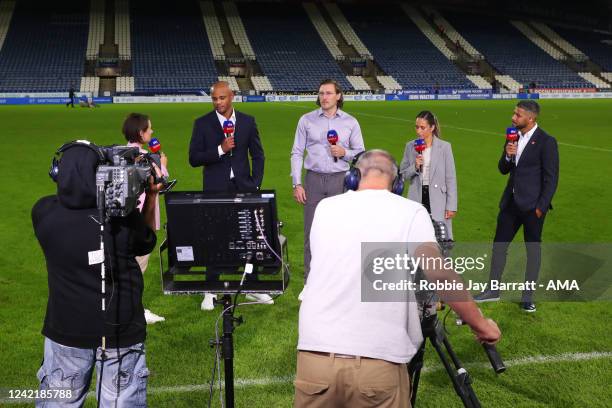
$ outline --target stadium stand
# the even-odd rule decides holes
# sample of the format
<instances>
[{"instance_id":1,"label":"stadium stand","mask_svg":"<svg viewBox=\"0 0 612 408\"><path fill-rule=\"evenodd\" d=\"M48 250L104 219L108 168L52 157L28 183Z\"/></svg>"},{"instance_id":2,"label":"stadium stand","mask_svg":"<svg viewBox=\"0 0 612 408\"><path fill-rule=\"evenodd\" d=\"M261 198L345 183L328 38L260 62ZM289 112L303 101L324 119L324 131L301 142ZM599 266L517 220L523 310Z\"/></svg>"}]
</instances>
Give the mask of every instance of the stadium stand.
<instances>
[{"instance_id":1,"label":"stadium stand","mask_svg":"<svg viewBox=\"0 0 612 408\"><path fill-rule=\"evenodd\" d=\"M446 19L471 43L484 55L489 63L499 72L503 75L509 75L521 85L535 83L538 88L592 88L590 84L571 70L561 62L556 60L543 51L523 35L506 19L489 16L482 16L463 14L445 13ZM499 75L495 77L502 83L507 79Z\"/></svg>"},{"instance_id":2,"label":"stadium stand","mask_svg":"<svg viewBox=\"0 0 612 408\"><path fill-rule=\"evenodd\" d=\"M131 44L130 25L129 4L129 0L115 0L115 24L114 43L118 46L119 58L123 60L131 60Z\"/></svg>"},{"instance_id":3,"label":"stadium stand","mask_svg":"<svg viewBox=\"0 0 612 408\"><path fill-rule=\"evenodd\" d=\"M467 41L461 34L457 32L455 28L445 19L430 5L422 5L423 10L431 16L433 16L433 21L436 26L440 29L444 31L445 35L454 43L458 42L461 47L470 55L474 58L481 59L484 57L482 55L478 50L474 48L472 44Z\"/></svg>"},{"instance_id":4,"label":"stadium stand","mask_svg":"<svg viewBox=\"0 0 612 408\"><path fill-rule=\"evenodd\" d=\"M0 50L2 49L10 24L15 6L15 0L5 0L0 2Z\"/></svg>"},{"instance_id":5,"label":"stadium stand","mask_svg":"<svg viewBox=\"0 0 612 408\"><path fill-rule=\"evenodd\" d=\"M482 76L478 75L467 75L466 77L473 83L479 88L477 89L492 89L492 85L483 78Z\"/></svg>"},{"instance_id":6,"label":"stadium stand","mask_svg":"<svg viewBox=\"0 0 612 408\"><path fill-rule=\"evenodd\" d=\"M148 2L144 0L132 0L130 3L132 51L132 67L135 80L135 91L160 92L178 91L183 92L199 92L218 80L218 76L214 63L212 53L198 6L195 2L182 2L166 3Z\"/></svg>"},{"instance_id":7,"label":"stadium stand","mask_svg":"<svg viewBox=\"0 0 612 408\"><path fill-rule=\"evenodd\" d=\"M386 91L390 91L401 90L402 86L391 76L377 76L376 78Z\"/></svg>"},{"instance_id":8,"label":"stadium stand","mask_svg":"<svg viewBox=\"0 0 612 408\"><path fill-rule=\"evenodd\" d=\"M594 85L595 85L596 88L601 89L606 89L611 87L610 84L600 78L589 72L579 72L578 75L585 79L587 81Z\"/></svg>"},{"instance_id":9,"label":"stadium stand","mask_svg":"<svg viewBox=\"0 0 612 408\"><path fill-rule=\"evenodd\" d=\"M519 91L522 87L522 85L510 76L508 75L495 75L495 79L503 85L504 87L513 92L519 92Z\"/></svg>"},{"instance_id":10,"label":"stadium stand","mask_svg":"<svg viewBox=\"0 0 612 408\"><path fill-rule=\"evenodd\" d=\"M351 84L354 90L359 91L371 91L369 84L365 81L363 77L359 76L346 76L347 79Z\"/></svg>"},{"instance_id":11,"label":"stadium stand","mask_svg":"<svg viewBox=\"0 0 612 408\"><path fill-rule=\"evenodd\" d=\"M104 44L105 0L91 0L90 5L90 11L89 30L86 55L87 59L93 60L98 58L100 45Z\"/></svg>"},{"instance_id":12,"label":"stadium stand","mask_svg":"<svg viewBox=\"0 0 612 408\"><path fill-rule=\"evenodd\" d=\"M322 40L334 58L338 59L343 57L343 53L338 47L338 42L320 12L315 3L310 2L306 2L302 5Z\"/></svg>"},{"instance_id":13,"label":"stadium stand","mask_svg":"<svg viewBox=\"0 0 612 408\"><path fill-rule=\"evenodd\" d=\"M557 60L564 60L565 56L562 52L547 41L535 31L524 22L515 20L509 22L517 29L522 33L531 41L537 46L553 58Z\"/></svg>"},{"instance_id":14,"label":"stadium stand","mask_svg":"<svg viewBox=\"0 0 612 408\"><path fill-rule=\"evenodd\" d=\"M228 1L224 1L223 4L224 9L231 34L234 40L239 47L244 57L250 60L255 60L256 57L240 16L237 8L234 2Z\"/></svg>"},{"instance_id":15,"label":"stadium stand","mask_svg":"<svg viewBox=\"0 0 612 408\"><path fill-rule=\"evenodd\" d=\"M250 78L255 90L257 91L264 92L273 91L273 88L269 80L266 76L253 76Z\"/></svg>"},{"instance_id":16,"label":"stadium stand","mask_svg":"<svg viewBox=\"0 0 612 408\"><path fill-rule=\"evenodd\" d=\"M562 38L564 38L589 57L594 62L600 66L602 70L607 72L612 71L612 34L607 34L591 31L580 31L557 27L555 30Z\"/></svg>"},{"instance_id":17,"label":"stadium stand","mask_svg":"<svg viewBox=\"0 0 612 408\"><path fill-rule=\"evenodd\" d=\"M601 75L603 78L611 83L612 83L612 72L602 72Z\"/></svg>"},{"instance_id":18,"label":"stadium stand","mask_svg":"<svg viewBox=\"0 0 612 408\"><path fill-rule=\"evenodd\" d=\"M345 90L352 90L350 84L332 56L321 40L305 12L300 6L292 3L286 3L281 7L262 7L258 4L246 3L240 3L238 6L246 31L256 53L259 65L271 83L275 91L296 91L300 92L317 90L321 80L327 78L336 79Z\"/></svg>"},{"instance_id":19,"label":"stadium stand","mask_svg":"<svg viewBox=\"0 0 612 408\"><path fill-rule=\"evenodd\" d=\"M83 77L81 78L80 87L80 92L89 92L93 94L93 96L97 96L99 91L99 87L100 79L99 77Z\"/></svg>"},{"instance_id":20,"label":"stadium stand","mask_svg":"<svg viewBox=\"0 0 612 408\"><path fill-rule=\"evenodd\" d=\"M226 56L223 48L224 40L220 25L215 10L213 1L200 1L200 7L202 12L203 20L206 31L213 55L215 60L225 60Z\"/></svg>"},{"instance_id":21,"label":"stadium stand","mask_svg":"<svg viewBox=\"0 0 612 408\"><path fill-rule=\"evenodd\" d=\"M324 5L332 19L347 43L355 48L356 51L364 58L373 59L372 53L368 49L363 43L357 35L336 3L324 3Z\"/></svg>"},{"instance_id":22,"label":"stadium stand","mask_svg":"<svg viewBox=\"0 0 612 408\"><path fill-rule=\"evenodd\" d=\"M71 86L78 87L83 73L87 43L88 23L88 2L76 1L41 3L30 0L22 0L17 2L9 29L0 54L0 92L66 92Z\"/></svg>"},{"instance_id":23,"label":"stadium stand","mask_svg":"<svg viewBox=\"0 0 612 408\"><path fill-rule=\"evenodd\" d=\"M418 28L444 56L451 60L457 59L455 55L447 46L445 41L432 27L423 17L417 9L410 5L406 4L402 4L402 8Z\"/></svg>"},{"instance_id":24,"label":"stadium stand","mask_svg":"<svg viewBox=\"0 0 612 408\"><path fill-rule=\"evenodd\" d=\"M224 81L228 82L230 89L235 92L240 90L239 86L235 77L231 76L219 76L218 79L220 81Z\"/></svg>"},{"instance_id":25,"label":"stadium stand","mask_svg":"<svg viewBox=\"0 0 612 408\"><path fill-rule=\"evenodd\" d=\"M370 6L358 4L345 7L341 6L342 10L352 26L368 48L372 52L377 63L386 73L394 78L403 88L416 89L450 88L461 89L474 89L475 87L457 67L435 47L430 41L396 4L390 4L386 7L379 8L373 14ZM388 85L382 84L388 89Z\"/></svg>"},{"instance_id":26,"label":"stadium stand","mask_svg":"<svg viewBox=\"0 0 612 408\"><path fill-rule=\"evenodd\" d=\"M568 54L579 61L587 59L587 56L581 51L560 36L553 30L547 25L541 22L531 21L530 24L534 27L541 33L550 41L556 45Z\"/></svg>"},{"instance_id":27,"label":"stadium stand","mask_svg":"<svg viewBox=\"0 0 612 408\"><path fill-rule=\"evenodd\" d=\"M116 92L134 92L135 90L134 77L117 77L116 80Z\"/></svg>"}]
</instances>

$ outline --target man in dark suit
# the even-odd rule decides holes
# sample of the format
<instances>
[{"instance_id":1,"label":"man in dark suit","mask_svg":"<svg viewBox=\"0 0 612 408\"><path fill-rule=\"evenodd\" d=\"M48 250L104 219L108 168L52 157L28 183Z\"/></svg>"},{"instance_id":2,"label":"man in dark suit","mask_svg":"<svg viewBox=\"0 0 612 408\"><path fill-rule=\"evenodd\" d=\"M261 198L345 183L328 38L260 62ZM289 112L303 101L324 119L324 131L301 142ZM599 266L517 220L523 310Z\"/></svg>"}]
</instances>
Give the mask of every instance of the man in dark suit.
<instances>
[{"instance_id":1,"label":"man in dark suit","mask_svg":"<svg viewBox=\"0 0 612 408\"><path fill-rule=\"evenodd\" d=\"M189 161L192 167L203 166L203 192L246 192L258 190L262 184L264 169L264 153L254 117L235 111L232 105L234 95L227 82L221 81L211 85L211 96L214 107L213 111L195 120L189 151ZM201 305L201 310L213 310L215 295L207 293ZM247 295L248 299L270 304L274 302L269 295L261 294ZM234 132L230 134L224 134L224 124L229 120L234 128ZM207 279L217 279L216 275L212 275ZM251 164L249 160L249 154L251 158Z\"/></svg>"},{"instance_id":2,"label":"man in dark suit","mask_svg":"<svg viewBox=\"0 0 612 408\"><path fill-rule=\"evenodd\" d=\"M236 192L253 191L258 190L263 180L264 166L264 154L254 117L234 111L232 104L234 95L227 82L221 81L214 84L211 89L211 96L214 107L213 111L195 120L189 151L189 161L192 167L203 166L203 191ZM231 121L234 127L234 133L226 137L223 131L223 124L227 121ZM251 158L251 164L249 160L249 153Z\"/></svg>"},{"instance_id":3,"label":"man in dark suit","mask_svg":"<svg viewBox=\"0 0 612 408\"><path fill-rule=\"evenodd\" d=\"M543 226L547 211L552 208L551 202L557 187L559 171L559 157L556 139L539 128L536 121L541 108L534 100L519 101L514 111L512 122L519 132L519 142L506 142L504 150L498 164L499 171L504 175L510 173L509 178L501 199L491 261L490 280L499 282L505 266L508 248L519 228L523 226L524 237L527 253L527 260L525 282L537 282L541 259L541 250L540 245ZM533 302L533 290L524 290L520 306L525 312L535 312L536 308ZM490 288L474 297L475 301L499 301L500 293Z\"/></svg>"}]
</instances>

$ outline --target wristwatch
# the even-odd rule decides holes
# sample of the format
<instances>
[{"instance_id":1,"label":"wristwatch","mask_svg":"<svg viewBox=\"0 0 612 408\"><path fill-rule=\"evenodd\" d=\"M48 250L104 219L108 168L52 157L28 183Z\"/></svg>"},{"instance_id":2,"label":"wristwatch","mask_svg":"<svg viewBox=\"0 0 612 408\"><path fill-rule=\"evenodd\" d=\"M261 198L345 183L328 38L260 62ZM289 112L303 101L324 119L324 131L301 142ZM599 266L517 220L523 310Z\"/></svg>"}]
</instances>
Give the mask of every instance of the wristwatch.
<instances>
[{"instance_id":1,"label":"wristwatch","mask_svg":"<svg viewBox=\"0 0 612 408\"><path fill-rule=\"evenodd\" d=\"M301 186L301 184L293 184L292 186L294 190L297 186Z\"/></svg>"}]
</instances>

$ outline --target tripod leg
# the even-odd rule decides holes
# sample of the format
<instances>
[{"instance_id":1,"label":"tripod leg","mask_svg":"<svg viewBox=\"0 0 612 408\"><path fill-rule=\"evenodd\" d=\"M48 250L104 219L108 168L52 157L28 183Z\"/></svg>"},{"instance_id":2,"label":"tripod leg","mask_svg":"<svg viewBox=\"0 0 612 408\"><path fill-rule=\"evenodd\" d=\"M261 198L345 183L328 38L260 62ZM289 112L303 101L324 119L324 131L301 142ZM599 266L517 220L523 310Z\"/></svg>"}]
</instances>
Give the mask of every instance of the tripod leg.
<instances>
[{"instance_id":1,"label":"tripod leg","mask_svg":"<svg viewBox=\"0 0 612 408\"><path fill-rule=\"evenodd\" d=\"M457 394L461 399L466 408L481 408L480 403L471 386L471 378L466 370L462 367L447 338L443 331L436 330L437 333L430 337L430 340L446 370L452 382ZM449 360L443 350L439 340L440 338L456 368L453 368Z\"/></svg>"},{"instance_id":2,"label":"tripod leg","mask_svg":"<svg viewBox=\"0 0 612 408\"><path fill-rule=\"evenodd\" d=\"M426 339L424 339L419 349L413 358L408 365L407 368L409 375L412 381L411 388L411 407L415 407L418 388L420 378L420 374L423 366L423 362L425 350L425 345Z\"/></svg>"},{"instance_id":3,"label":"tripod leg","mask_svg":"<svg viewBox=\"0 0 612 408\"><path fill-rule=\"evenodd\" d=\"M226 408L234 408L234 383L233 360L233 334L234 326L233 309L230 307L232 304L231 296L225 295L223 298L223 306L224 310L223 317L223 331L222 350L224 362L224 374L225 390Z\"/></svg>"}]
</instances>

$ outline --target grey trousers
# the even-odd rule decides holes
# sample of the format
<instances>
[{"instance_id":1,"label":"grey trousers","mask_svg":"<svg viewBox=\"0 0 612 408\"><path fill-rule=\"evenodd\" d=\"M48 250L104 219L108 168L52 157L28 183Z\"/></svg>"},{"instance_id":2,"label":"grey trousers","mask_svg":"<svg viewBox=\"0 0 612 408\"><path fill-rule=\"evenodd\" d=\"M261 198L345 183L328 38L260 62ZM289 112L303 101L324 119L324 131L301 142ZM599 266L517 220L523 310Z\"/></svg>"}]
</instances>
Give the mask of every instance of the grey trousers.
<instances>
[{"instance_id":1,"label":"grey trousers","mask_svg":"<svg viewBox=\"0 0 612 408\"><path fill-rule=\"evenodd\" d=\"M310 249L310 232L312 223L317 205L322 199L340 194L344 192L344 182L345 172L329 173L319 173L307 170L304 183L304 187L306 194L306 202L304 206L304 281L306 282L310 269L311 254Z\"/></svg>"}]
</instances>

